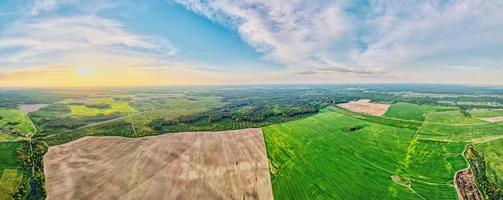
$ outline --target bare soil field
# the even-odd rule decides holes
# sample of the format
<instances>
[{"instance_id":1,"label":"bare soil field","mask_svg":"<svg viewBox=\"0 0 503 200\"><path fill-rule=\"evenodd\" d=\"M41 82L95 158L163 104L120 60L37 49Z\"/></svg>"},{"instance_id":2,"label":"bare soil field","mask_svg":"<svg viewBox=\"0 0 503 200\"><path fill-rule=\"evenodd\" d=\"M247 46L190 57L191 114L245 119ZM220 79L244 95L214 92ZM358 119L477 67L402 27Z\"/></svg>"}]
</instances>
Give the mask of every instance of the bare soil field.
<instances>
[{"instance_id":1,"label":"bare soil field","mask_svg":"<svg viewBox=\"0 0 503 200\"><path fill-rule=\"evenodd\" d=\"M482 120L490 122L496 122L503 121L503 117L490 117L488 118L481 118Z\"/></svg>"},{"instance_id":2,"label":"bare soil field","mask_svg":"<svg viewBox=\"0 0 503 200\"><path fill-rule=\"evenodd\" d=\"M27 113L29 112L33 112L45 107L49 105L50 104L18 104L18 109L22 111Z\"/></svg>"},{"instance_id":3,"label":"bare soil field","mask_svg":"<svg viewBox=\"0 0 503 200\"><path fill-rule=\"evenodd\" d=\"M196 133L190 132L138 138L106 137L87 137L62 145L50 147L44 158L44 170L46 178L47 195L48 199L175 199L269 199L273 198L265 146L261 129L245 129L232 131Z\"/></svg>"},{"instance_id":4,"label":"bare soil field","mask_svg":"<svg viewBox=\"0 0 503 200\"><path fill-rule=\"evenodd\" d=\"M462 200L481 200L483 199L477 188L475 184L473 175L471 169L466 169L462 171L457 172L455 176L455 183L458 194L459 199Z\"/></svg>"},{"instance_id":5,"label":"bare soil field","mask_svg":"<svg viewBox=\"0 0 503 200\"><path fill-rule=\"evenodd\" d=\"M339 107L350 110L356 112L364 113L366 114L378 116L382 116L387 111L390 106L389 104L370 103L370 99L361 99L357 101L351 101L347 103L337 104Z\"/></svg>"}]
</instances>

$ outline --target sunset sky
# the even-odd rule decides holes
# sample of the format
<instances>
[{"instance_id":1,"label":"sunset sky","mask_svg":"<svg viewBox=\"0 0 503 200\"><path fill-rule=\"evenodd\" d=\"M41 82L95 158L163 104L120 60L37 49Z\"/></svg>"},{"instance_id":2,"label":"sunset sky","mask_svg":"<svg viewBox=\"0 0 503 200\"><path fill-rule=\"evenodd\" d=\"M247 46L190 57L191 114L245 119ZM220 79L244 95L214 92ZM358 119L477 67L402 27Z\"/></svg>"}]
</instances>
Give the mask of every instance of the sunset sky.
<instances>
[{"instance_id":1,"label":"sunset sky","mask_svg":"<svg viewBox=\"0 0 503 200\"><path fill-rule=\"evenodd\" d=\"M0 0L0 87L66 87L239 84L300 83L424 83L503 84L503 1L483 0L439 0L395 1L367 0L346 1L318 0L301 1L291 0L278 1L260 0L151 0L139 1L53 0L26 1L21 0Z\"/></svg>"}]
</instances>

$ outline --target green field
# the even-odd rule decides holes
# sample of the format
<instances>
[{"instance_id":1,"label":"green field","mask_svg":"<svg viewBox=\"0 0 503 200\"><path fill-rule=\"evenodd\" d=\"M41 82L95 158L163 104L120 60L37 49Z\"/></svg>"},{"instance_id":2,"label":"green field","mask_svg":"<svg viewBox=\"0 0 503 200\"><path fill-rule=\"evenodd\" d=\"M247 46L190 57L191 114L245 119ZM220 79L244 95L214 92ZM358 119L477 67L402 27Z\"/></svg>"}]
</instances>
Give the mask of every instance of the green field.
<instances>
[{"instance_id":1,"label":"green field","mask_svg":"<svg viewBox=\"0 0 503 200\"><path fill-rule=\"evenodd\" d=\"M452 141L457 142L469 142L480 143L498 139L503 139L502 135L503 131L503 122L496 123L492 123L457 125L427 123L425 123L422 128L421 127L419 138L427 140Z\"/></svg>"},{"instance_id":2,"label":"green field","mask_svg":"<svg viewBox=\"0 0 503 200\"><path fill-rule=\"evenodd\" d=\"M503 117L503 109L495 109L493 110L474 110L470 111L470 114L474 117L481 118L498 117Z\"/></svg>"},{"instance_id":3,"label":"green field","mask_svg":"<svg viewBox=\"0 0 503 200\"><path fill-rule=\"evenodd\" d=\"M503 188L503 140L497 140L485 143L482 143L475 145L477 149L481 151L488 165L486 169L486 173L491 180L496 184L498 184L500 188Z\"/></svg>"},{"instance_id":4,"label":"green field","mask_svg":"<svg viewBox=\"0 0 503 200\"><path fill-rule=\"evenodd\" d=\"M9 132L13 132L19 134L17 135L22 135L26 133L35 133L36 129L33 123L26 114L19 110L15 109L10 109L0 108L0 127L2 127L10 129ZM4 130L2 130L2 132L7 132Z\"/></svg>"},{"instance_id":5,"label":"green field","mask_svg":"<svg viewBox=\"0 0 503 200\"><path fill-rule=\"evenodd\" d=\"M19 138L11 134L0 132L0 141L11 140L16 140L14 139Z\"/></svg>"},{"instance_id":6,"label":"green field","mask_svg":"<svg viewBox=\"0 0 503 200\"><path fill-rule=\"evenodd\" d=\"M1 173L0 182L0 200L9 199L14 191L15 191L19 183L21 182L23 174L17 159L16 151L20 144L13 142L0 142L0 175Z\"/></svg>"},{"instance_id":7,"label":"green field","mask_svg":"<svg viewBox=\"0 0 503 200\"><path fill-rule=\"evenodd\" d=\"M427 114L426 113L426 117L425 121L428 122L438 123L449 124L469 124L486 123L488 123L484 121L476 118L466 116L464 115L459 111L445 111L441 112L431 112Z\"/></svg>"},{"instance_id":8,"label":"green field","mask_svg":"<svg viewBox=\"0 0 503 200\"><path fill-rule=\"evenodd\" d=\"M388 110L384 115L385 117L389 117L403 119L407 120L424 121L427 114L431 112L446 110L451 110L456 108L448 107L441 107L424 105L420 105L408 103L400 102L401 103L396 103L391 105Z\"/></svg>"},{"instance_id":9,"label":"green field","mask_svg":"<svg viewBox=\"0 0 503 200\"><path fill-rule=\"evenodd\" d=\"M106 104L110 106L109 108L99 108L91 107L88 105L73 105L69 104L68 107L69 106L71 110L71 114L77 116L95 116L99 114L108 115L114 113L120 113L125 114L134 112L136 111L129 106L129 102L125 101L116 101L111 98L93 98L89 100L92 102L89 104Z\"/></svg>"},{"instance_id":10,"label":"green field","mask_svg":"<svg viewBox=\"0 0 503 200\"><path fill-rule=\"evenodd\" d=\"M468 166L462 155L466 143L454 142L425 141L417 138L418 130L414 130L412 126L392 125L392 119L384 118L378 120L369 116L351 115L351 112L343 112L336 108L324 110L318 115L296 121L265 127L264 132L268 154L270 161L274 196L279 199L411 199L456 199L456 193L452 181L455 172ZM392 176L400 176L403 181L399 182L392 181Z\"/></svg>"}]
</instances>

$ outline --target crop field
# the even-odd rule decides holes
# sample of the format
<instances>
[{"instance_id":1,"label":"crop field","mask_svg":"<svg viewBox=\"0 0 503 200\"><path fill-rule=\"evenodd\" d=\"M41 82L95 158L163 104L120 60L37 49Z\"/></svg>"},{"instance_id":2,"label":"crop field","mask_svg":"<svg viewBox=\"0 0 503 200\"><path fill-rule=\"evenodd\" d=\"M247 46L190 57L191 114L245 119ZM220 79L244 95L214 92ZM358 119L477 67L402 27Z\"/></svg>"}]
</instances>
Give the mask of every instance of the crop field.
<instances>
[{"instance_id":1,"label":"crop field","mask_svg":"<svg viewBox=\"0 0 503 200\"><path fill-rule=\"evenodd\" d=\"M265 127L264 131L268 153L271 164L273 190L276 198L285 199L305 198L346 199L419 199L424 198L449 199L455 199L456 195L452 182L452 178L455 171L467 166L461 156L464 146L460 144L447 145L425 142L413 143L416 131L409 129L393 127L358 119L332 111L325 110L321 113L312 117L282 124ZM432 166L438 165L446 167L439 174L429 172ZM398 175L406 183L397 183L391 178ZM445 153L450 155L444 158Z\"/></svg>"},{"instance_id":2,"label":"crop field","mask_svg":"<svg viewBox=\"0 0 503 200\"><path fill-rule=\"evenodd\" d=\"M421 129L418 137L422 139L431 140L445 141L466 142L470 142L479 143L486 142L499 139L503 139L502 132L503 134L503 122L499 122L497 123L469 124L454 125L444 124L425 123Z\"/></svg>"},{"instance_id":3,"label":"crop field","mask_svg":"<svg viewBox=\"0 0 503 200\"><path fill-rule=\"evenodd\" d=\"M440 123L447 124L475 124L486 123L485 121L475 118L463 115L460 111L445 111L441 112L431 112L426 115L426 122Z\"/></svg>"},{"instance_id":4,"label":"crop field","mask_svg":"<svg viewBox=\"0 0 503 200\"><path fill-rule=\"evenodd\" d=\"M13 140L17 139L18 137L11 134L5 133L4 133L0 131L0 141Z\"/></svg>"},{"instance_id":5,"label":"crop field","mask_svg":"<svg viewBox=\"0 0 503 200\"><path fill-rule=\"evenodd\" d=\"M4 169L2 175L1 173L0 182L0 199L9 199L10 195L15 192L22 179L22 173L20 170L12 169Z\"/></svg>"},{"instance_id":6,"label":"crop field","mask_svg":"<svg viewBox=\"0 0 503 200\"><path fill-rule=\"evenodd\" d=\"M69 104L71 111L71 115L82 116L95 116L99 114L107 115L114 113L120 113L125 114L134 112L136 111L129 106L129 102L125 101L117 101L110 98L91 98L87 104L75 105ZM105 108L94 107L92 106L97 104L109 105Z\"/></svg>"},{"instance_id":7,"label":"crop field","mask_svg":"<svg viewBox=\"0 0 503 200\"><path fill-rule=\"evenodd\" d=\"M8 127L12 129L12 131L20 134L31 133L35 133L36 129L33 123L27 116L25 113L19 110L15 109L10 109L0 108L0 126L4 127Z\"/></svg>"},{"instance_id":8,"label":"crop field","mask_svg":"<svg viewBox=\"0 0 503 200\"><path fill-rule=\"evenodd\" d=\"M423 121L425 120L426 114L437 111L448 110L456 109L457 108L447 107L441 107L424 105L420 105L402 102L398 103L396 103L391 105L388 110L384 115L386 117L396 118L408 120Z\"/></svg>"},{"instance_id":9,"label":"crop field","mask_svg":"<svg viewBox=\"0 0 503 200\"><path fill-rule=\"evenodd\" d=\"M131 139L119 137L86 137L63 145L50 147L44 158L44 167L47 183L48 199L272 199L272 193L266 153L261 129L245 129L233 131L197 133L182 133Z\"/></svg>"},{"instance_id":10,"label":"crop field","mask_svg":"<svg viewBox=\"0 0 503 200\"><path fill-rule=\"evenodd\" d=\"M6 199L10 199L11 195L16 189L18 185L21 181L23 175L22 170L19 169L20 166L17 160L16 150L19 146L19 144L14 142L0 142L0 185L0 199L2 200Z\"/></svg>"},{"instance_id":11,"label":"crop field","mask_svg":"<svg viewBox=\"0 0 503 200\"><path fill-rule=\"evenodd\" d=\"M347 103L338 104L337 106L356 112L368 114L370 115L381 116L387 111L390 105L386 104L374 103L370 103L370 99L361 99L357 101L351 101Z\"/></svg>"},{"instance_id":12,"label":"crop field","mask_svg":"<svg viewBox=\"0 0 503 200\"><path fill-rule=\"evenodd\" d=\"M473 117L480 118L500 117L503 117L503 109L484 110L483 110L479 109L478 110L474 110L470 111L470 113Z\"/></svg>"},{"instance_id":13,"label":"crop field","mask_svg":"<svg viewBox=\"0 0 503 200\"><path fill-rule=\"evenodd\" d=\"M410 121L400 121L393 118L378 117L355 113L337 108L329 108L315 116L304 119L266 127L264 129L268 154L271 164L272 183L275 197L290 199L300 198L361 199L456 199L457 195L453 181L454 174L458 171L467 168L468 164L462 155L465 148L471 138L487 137L498 133L503 127L487 123L472 125L468 124L461 126L438 123L425 123L418 126ZM456 114L442 112L437 115L448 117ZM456 118L457 122L474 122L461 118L461 120ZM436 116L432 119L444 119ZM435 108L434 110L443 110L443 108ZM458 129L463 132L455 134ZM439 128L432 130L432 126Z\"/></svg>"},{"instance_id":14,"label":"crop field","mask_svg":"<svg viewBox=\"0 0 503 200\"><path fill-rule=\"evenodd\" d=\"M486 161L488 166L486 169L486 173L488 176L492 181L500 186L500 188L503 188L503 150L502 152L503 146L503 140L496 140L491 142L476 144L476 148L481 151Z\"/></svg>"}]
</instances>

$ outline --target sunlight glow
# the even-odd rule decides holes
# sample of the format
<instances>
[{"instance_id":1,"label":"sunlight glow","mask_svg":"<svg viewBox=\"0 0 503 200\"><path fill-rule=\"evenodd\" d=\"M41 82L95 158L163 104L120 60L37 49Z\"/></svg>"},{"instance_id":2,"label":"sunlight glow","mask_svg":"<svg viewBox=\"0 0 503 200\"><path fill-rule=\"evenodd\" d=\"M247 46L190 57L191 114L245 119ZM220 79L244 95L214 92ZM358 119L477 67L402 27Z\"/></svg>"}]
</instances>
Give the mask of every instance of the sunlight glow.
<instances>
[{"instance_id":1,"label":"sunlight glow","mask_svg":"<svg viewBox=\"0 0 503 200\"><path fill-rule=\"evenodd\" d=\"M95 74L95 69L90 67L80 67L76 69L75 72L78 76L83 77L87 77Z\"/></svg>"}]
</instances>

